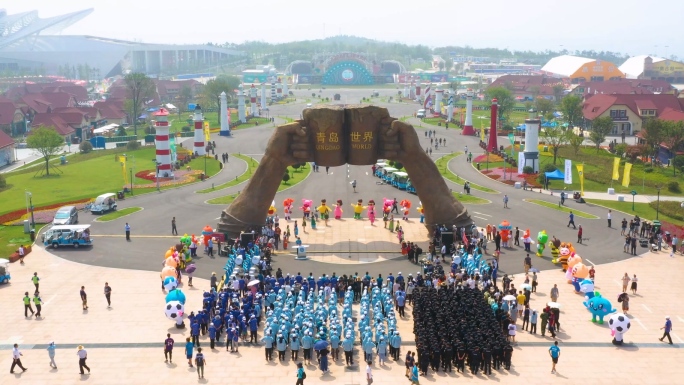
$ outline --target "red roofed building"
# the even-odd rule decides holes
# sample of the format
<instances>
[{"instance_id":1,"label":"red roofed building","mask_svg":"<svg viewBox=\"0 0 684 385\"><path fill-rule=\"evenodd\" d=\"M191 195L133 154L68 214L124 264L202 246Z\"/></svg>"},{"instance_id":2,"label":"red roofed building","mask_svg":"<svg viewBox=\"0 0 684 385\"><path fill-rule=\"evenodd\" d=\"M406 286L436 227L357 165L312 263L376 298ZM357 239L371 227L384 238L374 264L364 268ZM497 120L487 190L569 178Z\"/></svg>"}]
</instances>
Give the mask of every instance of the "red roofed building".
<instances>
[{"instance_id":1,"label":"red roofed building","mask_svg":"<svg viewBox=\"0 0 684 385\"><path fill-rule=\"evenodd\" d=\"M123 100L108 100L94 103L94 108L98 109L102 120L106 120L108 124L117 124L122 125L127 123L127 115L123 107Z\"/></svg>"},{"instance_id":2,"label":"red roofed building","mask_svg":"<svg viewBox=\"0 0 684 385\"><path fill-rule=\"evenodd\" d=\"M39 93L32 93L24 95L16 104L21 107L25 106L32 110L30 114L45 113L49 113L55 108L73 107L77 105L75 98L71 94L64 92L43 92Z\"/></svg>"},{"instance_id":3,"label":"red roofed building","mask_svg":"<svg viewBox=\"0 0 684 385\"><path fill-rule=\"evenodd\" d=\"M24 134L26 130L26 124L23 112L15 104L10 101L0 101L0 130L12 136L16 136Z\"/></svg>"},{"instance_id":4,"label":"red roofed building","mask_svg":"<svg viewBox=\"0 0 684 385\"><path fill-rule=\"evenodd\" d=\"M586 98L592 95L601 94L677 94L676 89L668 82L661 80L635 79L620 79L600 82L588 82L577 85L571 93Z\"/></svg>"},{"instance_id":5,"label":"red roofed building","mask_svg":"<svg viewBox=\"0 0 684 385\"><path fill-rule=\"evenodd\" d=\"M683 110L682 100L671 94L598 94L590 96L583 104L583 114L589 129L591 121L599 117L611 117L614 123L611 135L620 135L624 129L625 135L632 135L641 130L645 119L654 118L659 118L664 114L671 117L675 116L675 112Z\"/></svg>"},{"instance_id":6,"label":"red roofed building","mask_svg":"<svg viewBox=\"0 0 684 385\"><path fill-rule=\"evenodd\" d=\"M63 92L72 95L77 102L83 102L88 100L88 93L86 88L82 86L67 82L53 82L51 83L44 83L26 84L14 87L5 92L5 97L17 101L27 94L46 93L52 93Z\"/></svg>"},{"instance_id":7,"label":"red roofed building","mask_svg":"<svg viewBox=\"0 0 684 385\"><path fill-rule=\"evenodd\" d=\"M489 87L504 87L510 89L517 100L535 100L533 99L540 96L551 100L555 100L557 96L562 96L554 90L554 86L561 86L566 88L562 79L552 77L544 75L505 75L496 79Z\"/></svg>"},{"instance_id":8,"label":"red roofed building","mask_svg":"<svg viewBox=\"0 0 684 385\"><path fill-rule=\"evenodd\" d=\"M16 160L15 155L15 141L7 134L4 131L0 130L0 167L8 165L12 163Z\"/></svg>"},{"instance_id":9,"label":"red roofed building","mask_svg":"<svg viewBox=\"0 0 684 385\"><path fill-rule=\"evenodd\" d=\"M77 131L65 121L60 114L46 113L42 114L37 114L31 124L32 128L39 127L50 127L54 128L57 132L67 140L71 140Z\"/></svg>"}]
</instances>

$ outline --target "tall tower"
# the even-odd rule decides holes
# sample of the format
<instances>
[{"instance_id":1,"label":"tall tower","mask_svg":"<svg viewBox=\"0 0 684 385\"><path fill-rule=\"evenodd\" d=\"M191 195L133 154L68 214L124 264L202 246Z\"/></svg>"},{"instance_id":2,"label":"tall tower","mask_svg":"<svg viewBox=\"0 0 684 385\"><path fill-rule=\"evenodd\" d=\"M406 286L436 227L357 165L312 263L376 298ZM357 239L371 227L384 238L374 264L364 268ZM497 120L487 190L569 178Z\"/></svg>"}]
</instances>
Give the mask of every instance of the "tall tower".
<instances>
[{"instance_id":1,"label":"tall tower","mask_svg":"<svg viewBox=\"0 0 684 385\"><path fill-rule=\"evenodd\" d=\"M492 99L491 112L490 127L488 144L487 151L491 152L498 149L497 134L498 112L498 103L497 99Z\"/></svg>"},{"instance_id":2,"label":"tall tower","mask_svg":"<svg viewBox=\"0 0 684 385\"><path fill-rule=\"evenodd\" d=\"M444 93L444 90L440 88L442 87L440 86L439 85L435 91L435 100L434 109L436 113L441 114L441 106Z\"/></svg>"},{"instance_id":3,"label":"tall tower","mask_svg":"<svg viewBox=\"0 0 684 385\"><path fill-rule=\"evenodd\" d=\"M220 93L220 117L221 119L220 136L231 136L230 129L230 124L228 115L227 96L225 92Z\"/></svg>"},{"instance_id":4,"label":"tall tower","mask_svg":"<svg viewBox=\"0 0 684 385\"><path fill-rule=\"evenodd\" d=\"M241 83L238 88L238 118L241 123L246 123L245 97L243 86Z\"/></svg>"},{"instance_id":5,"label":"tall tower","mask_svg":"<svg viewBox=\"0 0 684 385\"><path fill-rule=\"evenodd\" d=\"M155 139L156 152L157 172L157 177L169 177L173 176L173 171L171 159L171 154L169 142L169 137L168 110L161 108L152 115L155 117L155 130L156 134Z\"/></svg>"},{"instance_id":6,"label":"tall tower","mask_svg":"<svg viewBox=\"0 0 684 385\"><path fill-rule=\"evenodd\" d=\"M267 108L267 102L266 93L265 82L262 82L261 87L261 100L260 105L261 103L261 108L263 109Z\"/></svg>"},{"instance_id":7,"label":"tall tower","mask_svg":"<svg viewBox=\"0 0 684 385\"><path fill-rule=\"evenodd\" d=\"M193 152L200 156L204 156L206 153L205 143L204 139L203 120L203 116L201 108L198 103L195 108L194 115L194 137Z\"/></svg>"},{"instance_id":8,"label":"tall tower","mask_svg":"<svg viewBox=\"0 0 684 385\"><path fill-rule=\"evenodd\" d=\"M257 91L253 83L250 88L250 114L254 117L258 115L257 100Z\"/></svg>"},{"instance_id":9,"label":"tall tower","mask_svg":"<svg viewBox=\"0 0 684 385\"><path fill-rule=\"evenodd\" d=\"M535 173L539 171L539 163L538 158L539 132L541 125L541 120L537 118L532 117L525 120L525 146L523 151L524 157L524 166L528 166L532 167Z\"/></svg>"},{"instance_id":10,"label":"tall tower","mask_svg":"<svg viewBox=\"0 0 684 385\"><path fill-rule=\"evenodd\" d=\"M285 75L282 83L283 87L282 92L284 98L286 98L289 96L288 83L288 77L286 76Z\"/></svg>"},{"instance_id":11,"label":"tall tower","mask_svg":"<svg viewBox=\"0 0 684 385\"><path fill-rule=\"evenodd\" d=\"M283 97L282 92L282 78L278 77L277 81L276 90L277 98L280 99Z\"/></svg>"},{"instance_id":12,"label":"tall tower","mask_svg":"<svg viewBox=\"0 0 684 385\"><path fill-rule=\"evenodd\" d=\"M472 117L473 95L473 90L468 87L466 94L466 116L463 130L462 131L462 135L474 135L475 133L473 128Z\"/></svg>"}]
</instances>

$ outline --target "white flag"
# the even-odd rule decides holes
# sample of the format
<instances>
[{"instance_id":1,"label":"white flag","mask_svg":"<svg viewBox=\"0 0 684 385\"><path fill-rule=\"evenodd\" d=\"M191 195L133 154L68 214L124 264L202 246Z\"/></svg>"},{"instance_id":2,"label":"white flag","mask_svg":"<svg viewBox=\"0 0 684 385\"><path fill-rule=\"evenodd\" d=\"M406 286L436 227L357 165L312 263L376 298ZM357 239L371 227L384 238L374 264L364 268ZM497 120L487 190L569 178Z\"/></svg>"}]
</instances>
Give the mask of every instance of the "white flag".
<instances>
[{"instance_id":1,"label":"white flag","mask_svg":"<svg viewBox=\"0 0 684 385\"><path fill-rule=\"evenodd\" d=\"M572 162L570 159L566 159L565 162L565 170L564 183L567 184L572 184Z\"/></svg>"},{"instance_id":2,"label":"white flag","mask_svg":"<svg viewBox=\"0 0 684 385\"><path fill-rule=\"evenodd\" d=\"M523 174L523 170L525 161L524 153L522 151L518 153L518 174Z\"/></svg>"}]
</instances>

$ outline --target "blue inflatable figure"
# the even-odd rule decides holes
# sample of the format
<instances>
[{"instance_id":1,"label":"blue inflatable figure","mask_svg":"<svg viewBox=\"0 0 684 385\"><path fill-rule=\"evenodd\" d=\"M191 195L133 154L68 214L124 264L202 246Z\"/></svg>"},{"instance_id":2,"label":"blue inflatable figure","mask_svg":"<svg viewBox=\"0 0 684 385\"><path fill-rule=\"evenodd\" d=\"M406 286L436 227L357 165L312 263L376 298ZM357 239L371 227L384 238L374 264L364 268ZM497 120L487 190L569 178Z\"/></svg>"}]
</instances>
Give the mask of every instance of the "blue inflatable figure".
<instances>
[{"instance_id":1,"label":"blue inflatable figure","mask_svg":"<svg viewBox=\"0 0 684 385\"><path fill-rule=\"evenodd\" d=\"M579 291L580 291L585 294L585 298L586 300L590 299L594 297L594 282L590 279L583 279L579 284Z\"/></svg>"},{"instance_id":2,"label":"blue inflatable figure","mask_svg":"<svg viewBox=\"0 0 684 385\"><path fill-rule=\"evenodd\" d=\"M572 284L574 288L574 290L576 294L580 293L581 287L581 279L574 277L572 279Z\"/></svg>"},{"instance_id":3,"label":"blue inflatable figure","mask_svg":"<svg viewBox=\"0 0 684 385\"><path fill-rule=\"evenodd\" d=\"M596 292L594 296L583 303L588 310L592 313L592 322L597 322L597 317L599 325L604 323L603 318L607 315L616 312L616 309L613 309L610 301L602 297L600 293Z\"/></svg>"}]
</instances>

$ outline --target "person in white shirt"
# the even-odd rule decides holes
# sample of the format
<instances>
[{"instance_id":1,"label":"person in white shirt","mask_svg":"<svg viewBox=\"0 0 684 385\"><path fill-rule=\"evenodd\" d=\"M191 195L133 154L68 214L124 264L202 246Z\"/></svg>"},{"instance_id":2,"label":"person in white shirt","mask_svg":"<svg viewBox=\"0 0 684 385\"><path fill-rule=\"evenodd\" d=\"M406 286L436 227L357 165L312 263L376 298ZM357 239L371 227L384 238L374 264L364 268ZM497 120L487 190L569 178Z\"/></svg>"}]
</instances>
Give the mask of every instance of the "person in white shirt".
<instances>
[{"instance_id":1,"label":"person in white shirt","mask_svg":"<svg viewBox=\"0 0 684 385\"><path fill-rule=\"evenodd\" d=\"M14 344L13 347L12 353L13 357L13 361L11 366L10 373L14 373L14 369L17 365L24 373L27 369L28 368L24 368L21 362L21 356L23 356L23 354L19 351L18 346L18 344Z\"/></svg>"},{"instance_id":2,"label":"person in white shirt","mask_svg":"<svg viewBox=\"0 0 684 385\"><path fill-rule=\"evenodd\" d=\"M373 378L371 366L370 367L370 362L367 362L366 372L366 376L367 384L369 384L369 385L373 383Z\"/></svg>"},{"instance_id":3,"label":"person in white shirt","mask_svg":"<svg viewBox=\"0 0 684 385\"><path fill-rule=\"evenodd\" d=\"M87 352L82 345L79 345L78 348L77 354L79 358L79 364L80 374L83 375L85 374L83 368L85 368L88 370L88 374L90 374L90 369L86 364L87 356Z\"/></svg>"},{"instance_id":4,"label":"person in white shirt","mask_svg":"<svg viewBox=\"0 0 684 385\"><path fill-rule=\"evenodd\" d=\"M515 338L517 326L516 325L514 322L511 322L508 326L508 335L510 340L514 343L515 343Z\"/></svg>"},{"instance_id":5,"label":"person in white shirt","mask_svg":"<svg viewBox=\"0 0 684 385\"><path fill-rule=\"evenodd\" d=\"M236 291L239 291L239 280L235 277L233 277L233 281L231 283L232 289Z\"/></svg>"}]
</instances>

